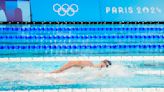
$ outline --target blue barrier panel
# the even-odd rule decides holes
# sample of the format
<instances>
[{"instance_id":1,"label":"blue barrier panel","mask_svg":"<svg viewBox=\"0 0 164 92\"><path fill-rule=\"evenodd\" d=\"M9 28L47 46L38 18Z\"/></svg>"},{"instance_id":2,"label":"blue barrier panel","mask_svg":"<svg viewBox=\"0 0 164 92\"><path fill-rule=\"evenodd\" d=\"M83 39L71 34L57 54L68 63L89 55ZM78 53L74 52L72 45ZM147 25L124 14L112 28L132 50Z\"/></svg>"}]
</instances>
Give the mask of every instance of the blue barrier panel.
<instances>
[{"instance_id":1,"label":"blue barrier panel","mask_svg":"<svg viewBox=\"0 0 164 92\"><path fill-rule=\"evenodd\" d=\"M146 0L148 1L142 0L31 0L32 20L35 21L81 21L89 21L87 22L94 21L106 21L110 22L117 21L164 21L164 4L164 0Z\"/></svg>"},{"instance_id":2,"label":"blue barrier panel","mask_svg":"<svg viewBox=\"0 0 164 92\"><path fill-rule=\"evenodd\" d=\"M164 5L164 0L101 0L101 17L102 21L164 21Z\"/></svg>"},{"instance_id":3,"label":"blue barrier panel","mask_svg":"<svg viewBox=\"0 0 164 92\"><path fill-rule=\"evenodd\" d=\"M32 20L35 21L100 21L99 1L91 0L31 0L32 16Z\"/></svg>"}]
</instances>

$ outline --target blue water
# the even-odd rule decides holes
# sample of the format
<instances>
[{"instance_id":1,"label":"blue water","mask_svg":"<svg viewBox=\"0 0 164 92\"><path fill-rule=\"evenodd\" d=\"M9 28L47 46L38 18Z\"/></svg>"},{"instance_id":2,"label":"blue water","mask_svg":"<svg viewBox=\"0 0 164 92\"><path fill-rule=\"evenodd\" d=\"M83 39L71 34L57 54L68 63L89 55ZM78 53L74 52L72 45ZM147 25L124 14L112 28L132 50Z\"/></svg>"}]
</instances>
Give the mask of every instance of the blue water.
<instances>
[{"instance_id":1,"label":"blue water","mask_svg":"<svg viewBox=\"0 0 164 92\"><path fill-rule=\"evenodd\" d=\"M1 49L0 56L3 57L29 57L33 56L35 57L50 56L48 57L57 56L107 56L111 55L113 56L128 55L133 56L144 55L148 56L153 55L157 56L162 55L164 54L164 29L163 25L89 25L91 26L83 25L63 25L59 26L53 25L15 25L5 26L1 25L0 30L0 51Z\"/></svg>"},{"instance_id":2,"label":"blue water","mask_svg":"<svg viewBox=\"0 0 164 92\"><path fill-rule=\"evenodd\" d=\"M164 69L164 62L158 61L153 62L145 61L137 61L133 62L129 61L122 62L116 61L111 63L113 63L112 67L111 67L107 69L96 69L90 68L79 70L74 69L60 74L50 74L50 72L56 69L57 69L67 62L68 61L62 61L58 62L22 62L4 63L0 63L0 74L4 75L0 75L0 90L10 90L37 89L49 89L70 88L120 88L131 87L138 88L142 87L143 88L153 88L151 87L159 88L164 87L164 75L156 74L149 74L139 73L139 71L147 71L145 70L154 71L159 71L159 70L163 71ZM99 62L100 61L94 61L95 64Z\"/></svg>"}]
</instances>

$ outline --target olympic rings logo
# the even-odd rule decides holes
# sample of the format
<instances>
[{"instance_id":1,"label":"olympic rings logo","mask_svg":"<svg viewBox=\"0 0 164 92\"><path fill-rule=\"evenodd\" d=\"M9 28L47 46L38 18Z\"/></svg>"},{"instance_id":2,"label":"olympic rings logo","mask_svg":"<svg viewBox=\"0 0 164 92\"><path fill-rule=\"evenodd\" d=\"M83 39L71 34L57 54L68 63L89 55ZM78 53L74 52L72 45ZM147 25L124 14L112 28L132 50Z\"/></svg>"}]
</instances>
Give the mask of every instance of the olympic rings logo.
<instances>
[{"instance_id":1,"label":"olympic rings logo","mask_svg":"<svg viewBox=\"0 0 164 92\"><path fill-rule=\"evenodd\" d=\"M78 5L76 4L70 4L72 5L65 4L61 5L57 3L58 4L54 4L53 7L53 11L57 13L58 13L59 16L67 16L65 15L70 16L74 16L77 11L78 13L79 8L78 10Z\"/></svg>"}]
</instances>

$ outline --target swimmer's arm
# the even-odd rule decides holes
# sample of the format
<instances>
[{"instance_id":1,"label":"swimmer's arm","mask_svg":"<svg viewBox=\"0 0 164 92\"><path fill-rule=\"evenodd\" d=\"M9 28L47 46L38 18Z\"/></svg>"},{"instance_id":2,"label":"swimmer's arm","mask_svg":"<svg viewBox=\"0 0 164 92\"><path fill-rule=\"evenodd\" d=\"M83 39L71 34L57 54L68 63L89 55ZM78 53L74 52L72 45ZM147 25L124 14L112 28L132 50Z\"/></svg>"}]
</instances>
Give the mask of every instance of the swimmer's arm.
<instances>
[{"instance_id":1,"label":"swimmer's arm","mask_svg":"<svg viewBox=\"0 0 164 92\"><path fill-rule=\"evenodd\" d=\"M63 72L59 69L57 70L55 70L50 73L59 73Z\"/></svg>"},{"instance_id":2,"label":"swimmer's arm","mask_svg":"<svg viewBox=\"0 0 164 92\"><path fill-rule=\"evenodd\" d=\"M51 73L59 73L63 72L63 71L75 66L80 66L80 62L78 61L69 61L69 62L60 68L60 69L52 71Z\"/></svg>"}]
</instances>

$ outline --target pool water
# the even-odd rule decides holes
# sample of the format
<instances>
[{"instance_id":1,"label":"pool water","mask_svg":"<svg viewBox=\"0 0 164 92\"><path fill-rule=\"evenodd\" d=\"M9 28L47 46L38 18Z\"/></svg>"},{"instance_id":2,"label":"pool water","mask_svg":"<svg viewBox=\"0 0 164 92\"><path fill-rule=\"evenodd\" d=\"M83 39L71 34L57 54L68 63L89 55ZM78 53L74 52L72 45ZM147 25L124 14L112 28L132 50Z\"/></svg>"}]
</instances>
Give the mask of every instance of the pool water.
<instances>
[{"instance_id":1,"label":"pool water","mask_svg":"<svg viewBox=\"0 0 164 92\"><path fill-rule=\"evenodd\" d=\"M159 56L164 55L164 29L163 25L58 25L60 26L54 25L0 25L0 56L3 57L40 57L69 56L122 56L120 55L127 56L138 56L142 55L147 56L153 55L151 56Z\"/></svg>"},{"instance_id":2,"label":"pool water","mask_svg":"<svg viewBox=\"0 0 164 92\"><path fill-rule=\"evenodd\" d=\"M5 63L0 63L0 75L0 86L0 90L13 90L34 89L49 89L70 88L122 88L126 87L141 88L153 88L151 87L159 88L164 87L164 74L153 73L150 72L154 71L164 71L164 62L158 61L152 61L154 62L146 61L133 61L135 62L129 61L120 62L118 61L112 62L113 64L111 67L102 69L92 68L87 67L81 70L81 69L72 68L62 73L58 74L51 74L52 71L59 68L68 61L61 61L59 62L15 62L11 63L3 62ZM143 72L144 71L152 71L147 73ZM100 61L95 61L93 63L97 63Z\"/></svg>"},{"instance_id":3,"label":"pool water","mask_svg":"<svg viewBox=\"0 0 164 92\"><path fill-rule=\"evenodd\" d=\"M55 57L61 58L74 57L85 57L126 56L164 56L164 25L159 25L155 24L153 25L0 25L0 61L7 58L16 60L19 58L40 58L44 57L48 58ZM48 89L71 88L103 88L132 87L137 88L164 87L164 77L163 73L164 69L164 61L157 60L147 61L137 61L133 62L127 59L127 61L122 62L116 61L112 61L113 65L109 68L98 69L92 68L87 67L83 69L73 68L64 72L60 74L50 74L50 72L60 67L68 61L40 62L42 61L34 62L30 61L26 62L17 62L19 61L11 62L0 62L0 90L10 90L37 89ZM93 62L98 64L98 61Z\"/></svg>"}]
</instances>

